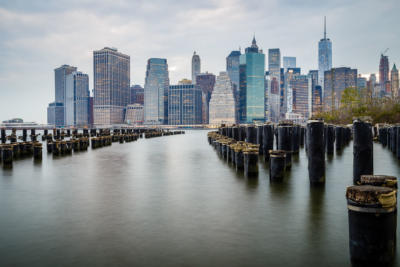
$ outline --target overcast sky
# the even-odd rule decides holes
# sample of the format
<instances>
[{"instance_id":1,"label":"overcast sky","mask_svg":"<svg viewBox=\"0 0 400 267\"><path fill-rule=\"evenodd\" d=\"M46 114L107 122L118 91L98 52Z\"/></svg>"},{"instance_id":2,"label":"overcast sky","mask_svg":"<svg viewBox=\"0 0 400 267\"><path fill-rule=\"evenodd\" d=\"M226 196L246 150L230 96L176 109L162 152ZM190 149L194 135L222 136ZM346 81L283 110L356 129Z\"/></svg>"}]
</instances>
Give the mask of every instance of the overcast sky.
<instances>
[{"instance_id":1,"label":"overcast sky","mask_svg":"<svg viewBox=\"0 0 400 267\"><path fill-rule=\"evenodd\" d=\"M400 0L331 0L326 3L316 0L195 0L174 1L158 0L60 0L54 1L34 0L0 0L0 120L20 117L27 121L46 122L46 106L54 100L54 68L64 64L77 66L78 70L89 74L91 90L93 86L93 51L107 46L116 48L131 57L131 84L144 84L144 79L147 59L151 57L162 57L168 60L171 84L177 83L182 78L191 78L191 57L194 50L200 55L202 72L208 71L216 74L225 69L225 57L233 50L248 47L255 32L258 45L266 52L270 48L280 48L282 56L296 56L298 65L304 73L317 68L317 47L319 39L323 37L323 16L327 15L327 33L333 44L333 66L348 66L358 68L360 74L378 73L379 53L387 48L391 68L393 63L400 62L400 32L399 28Z\"/></svg>"}]
</instances>

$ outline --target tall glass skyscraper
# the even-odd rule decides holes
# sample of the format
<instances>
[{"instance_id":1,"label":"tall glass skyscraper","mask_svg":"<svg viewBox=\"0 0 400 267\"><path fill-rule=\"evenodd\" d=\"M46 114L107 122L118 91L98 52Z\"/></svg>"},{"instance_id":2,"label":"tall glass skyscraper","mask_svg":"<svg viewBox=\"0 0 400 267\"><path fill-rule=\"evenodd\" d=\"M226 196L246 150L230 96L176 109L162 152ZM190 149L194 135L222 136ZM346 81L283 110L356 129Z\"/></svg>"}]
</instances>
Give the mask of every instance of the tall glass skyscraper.
<instances>
[{"instance_id":1,"label":"tall glass skyscraper","mask_svg":"<svg viewBox=\"0 0 400 267\"><path fill-rule=\"evenodd\" d=\"M196 76L201 73L201 64L199 55L195 54L197 53L195 51L192 57L192 83L195 84L196 82Z\"/></svg>"},{"instance_id":2,"label":"tall glass skyscraper","mask_svg":"<svg viewBox=\"0 0 400 267\"><path fill-rule=\"evenodd\" d=\"M105 48L93 52L94 60L94 124L101 125L105 125L120 124L124 122L124 112L127 105L130 101L130 57L117 51L117 49L105 47Z\"/></svg>"},{"instance_id":3,"label":"tall glass skyscraper","mask_svg":"<svg viewBox=\"0 0 400 267\"><path fill-rule=\"evenodd\" d=\"M319 74L318 83L321 87L322 85L323 96L324 94L324 75L325 71L329 71L332 67L332 43L330 39L326 37L326 17L324 17L324 38L319 41L318 46L318 76Z\"/></svg>"},{"instance_id":4,"label":"tall glass skyscraper","mask_svg":"<svg viewBox=\"0 0 400 267\"><path fill-rule=\"evenodd\" d=\"M390 94L390 86L388 86L389 82L389 61L388 56L381 54L380 62L379 67L379 80L381 88L381 94Z\"/></svg>"},{"instance_id":5,"label":"tall glass skyscraper","mask_svg":"<svg viewBox=\"0 0 400 267\"><path fill-rule=\"evenodd\" d=\"M251 47L246 48L245 53L240 56L240 109L239 114L241 123L251 123L255 121L265 121L264 105L265 95L265 56L257 46L255 38L253 39Z\"/></svg>"},{"instance_id":6,"label":"tall glass skyscraper","mask_svg":"<svg viewBox=\"0 0 400 267\"><path fill-rule=\"evenodd\" d=\"M240 98L239 94L240 80L240 75L239 71L240 67L240 58L241 52L239 51L232 51L228 56L226 59L226 70L229 77L231 81L232 85L235 102L235 120L239 122L239 108Z\"/></svg>"},{"instance_id":7,"label":"tall glass skyscraper","mask_svg":"<svg viewBox=\"0 0 400 267\"><path fill-rule=\"evenodd\" d=\"M162 124L166 124L168 120L168 97L169 77L167 60L160 58L150 58L147 63L146 75L144 89L144 116L145 124L154 124L158 125Z\"/></svg>"},{"instance_id":8,"label":"tall glass skyscraper","mask_svg":"<svg viewBox=\"0 0 400 267\"><path fill-rule=\"evenodd\" d=\"M200 88L196 85L192 84L182 84L178 85L173 85L169 86L168 99L168 125L189 125L202 124L202 92Z\"/></svg>"},{"instance_id":9,"label":"tall glass skyscraper","mask_svg":"<svg viewBox=\"0 0 400 267\"><path fill-rule=\"evenodd\" d=\"M272 91L273 92L275 92L275 88L278 88L277 94L279 95L280 101L277 120L284 115L285 111L286 110L283 110L284 105L285 93L281 91L284 89L281 86L281 55L280 50L279 48L275 48L273 49L269 49L268 52L268 70L271 83Z\"/></svg>"},{"instance_id":10,"label":"tall glass skyscraper","mask_svg":"<svg viewBox=\"0 0 400 267\"><path fill-rule=\"evenodd\" d=\"M88 122L89 116L88 112L89 110L89 79L88 75L80 72L74 72L66 76L65 106L65 114L64 112L66 126L86 126L90 123Z\"/></svg>"}]
</instances>

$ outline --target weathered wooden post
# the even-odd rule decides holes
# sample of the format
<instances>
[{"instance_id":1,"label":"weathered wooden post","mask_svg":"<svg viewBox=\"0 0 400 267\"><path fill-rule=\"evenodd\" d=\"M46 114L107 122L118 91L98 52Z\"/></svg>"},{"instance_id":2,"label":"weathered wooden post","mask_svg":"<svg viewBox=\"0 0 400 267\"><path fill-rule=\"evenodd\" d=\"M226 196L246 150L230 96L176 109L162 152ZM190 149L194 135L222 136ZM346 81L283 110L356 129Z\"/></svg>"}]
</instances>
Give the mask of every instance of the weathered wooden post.
<instances>
[{"instance_id":1,"label":"weathered wooden post","mask_svg":"<svg viewBox=\"0 0 400 267\"><path fill-rule=\"evenodd\" d=\"M269 153L269 171L270 181L283 181L285 174L285 159L286 155L285 151L281 150L270 150Z\"/></svg>"},{"instance_id":2,"label":"weathered wooden post","mask_svg":"<svg viewBox=\"0 0 400 267\"><path fill-rule=\"evenodd\" d=\"M315 120L310 120L307 124L307 133L308 155L308 167L310 183L314 184L323 183L325 182L325 162L324 139L324 125L323 121Z\"/></svg>"},{"instance_id":3,"label":"weathered wooden post","mask_svg":"<svg viewBox=\"0 0 400 267\"><path fill-rule=\"evenodd\" d=\"M369 175L373 174L373 143L371 125L370 123L359 120L355 120L353 123L354 136L353 155L353 183L357 184L360 179L361 175Z\"/></svg>"}]
</instances>

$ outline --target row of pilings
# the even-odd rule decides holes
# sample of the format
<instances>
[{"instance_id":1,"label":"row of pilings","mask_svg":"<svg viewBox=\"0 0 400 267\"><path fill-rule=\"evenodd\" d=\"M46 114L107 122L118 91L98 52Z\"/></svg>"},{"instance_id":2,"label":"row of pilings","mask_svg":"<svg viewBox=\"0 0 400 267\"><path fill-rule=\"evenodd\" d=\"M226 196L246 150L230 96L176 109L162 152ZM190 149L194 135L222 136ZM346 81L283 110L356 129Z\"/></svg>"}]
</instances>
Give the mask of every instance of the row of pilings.
<instances>
[{"instance_id":1,"label":"row of pilings","mask_svg":"<svg viewBox=\"0 0 400 267\"><path fill-rule=\"evenodd\" d=\"M51 154L54 156L62 156L71 155L72 152L87 151L89 147L95 149L112 145L113 142L126 143L135 141L143 137L148 138L181 134L186 133L180 130L176 131L148 128L150 129L111 129L107 128L101 129L84 129L80 131L77 129L57 129L50 131L45 129L42 135L42 142L38 141L39 134L36 133L36 129L30 129L30 136L27 129L22 129L22 134L18 135L17 129L12 129L10 135L6 135L6 129L0 129L0 139L2 143L0 146L0 163L2 163L4 168L11 168L14 160L22 159L28 157L32 157L37 161L42 160L42 150L44 145L47 150L47 154Z\"/></svg>"},{"instance_id":2,"label":"row of pilings","mask_svg":"<svg viewBox=\"0 0 400 267\"><path fill-rule=\"evenodd\" d=\"M393 262L395 254L397 219L397 177L382 175L374 175L373 164L373 139L375 138L390 149L397 156L399 152L400 136L399 126L372 127L368 121L356 119L351 126L326 124L320 120L310 120L305 127L284 121L277 124L221 126L217 131L208 133L208 141L224 159L232 162L238 171L244 171L247 176L258 173L257 167L258 157L263 155L264 161L269 163L269 180L282 182L285 176L285 172L290 171L292 156L299 153L299 149L304 143L308 161L309 182L313 185L325 184L325 155L332 155L336 149L337 156L341 154L342 149L353 139L353 184L346 189L346 194L349 225L349 244L351 261L354 266L390 266ZM246 162L240 152L250 149L253 156L252 161Z\"/></svg>"},{"instance_id":3,"label":"row of pilings","mask_svg":"<svg viewBox=\"0 0 400 267\"><path fill-rule=\"evenodd\" d=\"M400 161L400 125L377 124L375 127L375 132L377 132L376 140L380 143L381 143L383 147L387 147Z\"/></svg>"}]
</instances>

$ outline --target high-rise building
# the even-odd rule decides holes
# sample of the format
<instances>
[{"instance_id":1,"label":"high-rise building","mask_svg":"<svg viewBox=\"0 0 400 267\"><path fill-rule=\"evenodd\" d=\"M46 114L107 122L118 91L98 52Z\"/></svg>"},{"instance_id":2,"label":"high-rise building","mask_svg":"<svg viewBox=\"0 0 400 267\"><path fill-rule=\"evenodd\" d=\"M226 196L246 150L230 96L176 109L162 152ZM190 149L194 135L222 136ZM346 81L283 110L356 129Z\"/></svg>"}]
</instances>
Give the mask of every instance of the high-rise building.
<instances>
[{"instance_id":1,"label":"high-rise building","mask_svg":"<svg viewBox=\"0 0 400 267\"><path fill-rule=\"evenodd\" d=\"M221 124L235 124L235 103L233 91L233 87L227 72L220 72L219 76L217 77L215 87L212 93L210 102L209 107L210 124L216 125Z\"/></svg>"},{"instance_id":2,"label":"high-rise building","mask_svg":"<svg viewBox=\"0 0 400 267\"><path fill-rule=\"evenodd\" d=\"M234 96L235 100L235 120L239 122L239 110L240 96L239 92L240 84L240 75L239 71L240 65L240 58L241 52L239 51L232 51L228 56L226 59L226 70L230 79L232 83Z\"/></svg>"},{"instance_id":3,"label":"high-rise building","mask_svg":"<svg viewBox=\"0 0 400 267\"><path fill-rule=\"evenodd\" d=\"M318 70L310 70L308 74L311 84L311 111L310 115L313 115L317 113L322 111L323 98L322 95L322 88L318 83Z\"/></svg>"},{"instance_id":4,"label":"high-rise building","mask_svg":"<svg viewBox=\"0 0 400 267\"><path fill-rule=\"evenodd\" d=\"M276 86L278 87L278 92L276 93L280 96L279 113L278 121L285 111L283 110L285 94L282 87L281 66L281 57L280 50L279 48L275 48L273 49L269 49L268 52L268 70L271 83L272 90L273 92Z\"/></svg>"},{"instance_id":5,"label":"high-rise building","mask_svg":"<svg viewBox=\"0 0 400 267\"><path fill-rule=\"evenodd\" d=\"M329 71L326 71L324 79L325 83L324 86L325 90L324 101L324 106L326 110L336 109L340 107L341 99L343 91L347 88L357 88L357 69L352 69L348 67L341 67L339 68L333 68Z\"/></svg>"},{"instance_id":6,"label":"high-rise building","mask_svg":"<svg viewBox=\"0 0 400 267\"><path fill-rule=\"evenodd\" d=\"M160 58L150 58L148 61L145 81L144 92L144 116L145 124L166 124L168 119L168 95L169 77L167 60Z\"/></svg>"},{"instance_id":7,"label":"high-rise building","mask_svg":"<svg viewBox=\"0 0 400 267\"><path fill-rule=\"evenodd\" d=\"M399 95L399 71L397 69L395 63L391 71L391 87L392 97L398 97Z\"/></svg>"},{"instance_id":8,"label":"high-rise building","mask_svg":"<svg viewBox=\"0 0 400 267\"><path fill-rule=\"evenodd\" d=\"M95 97L91 96L89 98L88 118L88 122L90 126L92 126L94 122L94 116L93 112L94 102L94 98Z\"/></svg>"},{"instance_id":9,"label":"high-rise building","mask_svg":"<svg viewBox=\"0 0 400 267\"><path fill-rule=\"evenodd\" d=\"M240 56L240 112L240 122L245 123L251 123L255 121L265 121L265 112L264 108L265 94L265 56L256 44L255 36L250 47L246 48L245 53Z\"/></svg>"},{"instance_id":10,"label":"high-rise building","mask_svg":"<svg viewBox=\"0 0 400 267\"><path fill-rule=\"evenodd\" d=\"M311 77L305 75L301 75L297 74L292 76L288 79L287 92L287 113L292 113L302 115L298 116L305 121L310 117L311 113L311 104L312 98L311 91Z\"/></svg>"},{"instance_id":11,"label":"high-rise building","mask_svg":"<svg viewBox=\"0 0 400 267\"><path fill-rule=\"evenodd\" d=\"M195 83L196 81L196 76L201 73L201 64L199 55L195 54L197 53L195 51L192 57L192 82Z\"/></svg>"},{"instance_id":12,"label":"high-rise building","mask_svg":"<svg viewBox=\"0 0 400 267\"><path fill-rule=\"evenodd\" d=\"M105 48L93 52L94 66L94 124L99 125L105 125L120 124L124 122L124 112L127 105L130 101L130 57L117 51L117 49L105 47Z\"/></svg>"},{"instance_id":13,"label":"high-rise building","mask_svg":"<svg viewBox=\"0 0 400 267\"><path fill-rule=\"evenodd\" d=\"M134 85L130 87L131 93L131 97L130 104L139 104L144 105L144 89L142 86L138 85Z\"/></svg>"},{"instance_id":14,"label":"high-rise building","mask_svg":"<svg viewBox=\"0 0 400 267\"><path fill-rule=\"evenodd\" d=\"M285 72L288 68L296 68L296 57L283 56L283 66Z\"/></svg>"},{"instance_id":15,"label":"high-rise building","mask_svg":"<svg viewBox=\"0 0 400 267\"><path fill-rule=\"evenodd\" d=\"M332 43L330 39L326 37L326 17L324 17L324 38L319 41L318 46L318 69L319 81L318 85L322 86L323 97L325 93L324 84L324 73L332 68Z\"/></svg>"},{"instance_id":16,"label":"high-rise building","mask_svg":"<svg viewBox=\"0 0 400 267\"><path fill-rule=\"evenodd\" d=\"M196 85L192 84L185 84L181 85L173 85L169 86L168 99L168 125L193 125L202 123L202 92L200 88Z\"/></svg>"},{"instance_id":17,"label":"high-rise building","mask_svg":"<svg viewBox=\"0 0 400 267\"><path fill-rule=\"evenodd\" d=\"M362 89L366 89L367 87L367 79L361 76L361 74L359 74L359 76L357 78L357 88L360 92Z\"/></svg>"},{"instance_id":18,"label":"high-rise building","mask_svg":"<svg viewBox=\"0 0 400 267\"><path fill-rule=\"evenodd\" d=\"M377 92L375 92L376 82L377 81L376 76L375 74L370 74L369 80L368 80L367 84L367 88L368 94L372 97L378 97L379 95L379 91Z\"/></svg>"},{"instance_id":19,"label":"high-rise building","mask_svg":"<svg viewBox=\"0 0 400 267\"><path fill-rule=\"evenodd\" d=\"M209 104L214 87L216 79L215 75L207 72L208 73L202 73L197 75L196 78L196 82L195 84L201 89L202 93L202 123L204 124L208 124L209 122Z\"/></svg>"},{"instance_id":20,"label":"high-rise building","mask_svg":"<svg viewBox=\"0 0 400 267\"><path fill-rule=\"evenodd\" d=\"M64 121L66 126L89 126L89 113L89 99L90 95L89 90L89 79L88 75L81 72L74 72L66 76L65 103Z\"/></svg>"},{"instance_id":21,"label":"high-rise building","mask_svg":"<svg viewBox=\"0 0 400 267\"><path fill-rule=\"evenodd\" d=\"M133 125L139 125L143 124L144 120L144 108L142 104L135 103L127 106L126 111L125 119L125 123Z\"/></svg>"},{"instance_id":22,"label":"high-rise building","mask_svg":"<svg viewBox=\"0 0 400 267\"><path fill-rule=\"evenodd\" d=\"M391 88L387 88L389 83L389 63L388 56L381 54L380 62L379 67L379 81L381 88L382 95L383 94L391 94L390 89Z\"/></svg>"},{"instance_id":23,"label":"high-rise building","mask_svg":"<svg viewBox=\"0 0 400 267\"><path fill-rule=\"evenodd\" d=\"M78 68L71 66L67 65L63 65L54 70L55 78L55 100L56 106L51 106L57 108L57 115L61 114L60 113L60 103L62 104L62 108L65 108L65 97L66 83L66 79L67 75L68 75L78 70L76 69ZM64 117L60 120L62 121L58 120L58 126L62 126L65 124ZM53 108L49 110L53 111ZM65 114L65 111L63 111L63 114Z\"/></svg>"},{"instance_id":24,"label":"high-rise building","mask_svg":"<svg viewBox=\"0 0 400 267\"><path fill-rule=\"evenodd\" d=\"M64 107L63 103L57 102L54 102L50 103L47 109L47 123L56 127L60 127L64 126Z\"/></svg>"}]
</instances>

